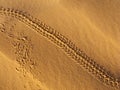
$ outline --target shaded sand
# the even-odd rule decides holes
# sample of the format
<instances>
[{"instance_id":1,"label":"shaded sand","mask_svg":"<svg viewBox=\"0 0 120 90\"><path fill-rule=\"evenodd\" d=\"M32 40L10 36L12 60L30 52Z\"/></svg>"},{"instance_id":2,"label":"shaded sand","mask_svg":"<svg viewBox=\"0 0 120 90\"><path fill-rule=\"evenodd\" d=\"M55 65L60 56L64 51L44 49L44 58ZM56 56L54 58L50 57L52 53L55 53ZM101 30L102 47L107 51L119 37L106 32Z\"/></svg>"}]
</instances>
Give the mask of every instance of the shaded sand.
<instances>
[{"instance_id":1,"label":"shaded sand","mask_svg":"<svg viewBox=\"0 0 120 90\"><path fill-rule=\"evenodd\" d=\"M46 85L41 84L41 82L34 78L33 75L32 75L28 72L16 62L11 60L4 55L0 52L0 90L49 90L44 86Z\"/></svg>"},{"instance_id":2,"label":"shaded sand","mask_svg":"<svg viewBox=\"0 0 120 90\"><path fill-rule=\"evenodd\" d=\"M49 0L29 0L25 1L25 0L18 1L14 0L10 1L11 0L0 0L0 7L7 8L11 8L22 11L21 14L12 14L14 15L9 14L9 10L4 12L0 12L0 90L115 90L114 86L111 87L112 84L108 85L105 85L104 81L100 80L92 74L85 70L79 63L72 59L70 55L66 54L64 49L61 48L48 38L51 38L44 35L47 33L42 33L43 35L38 31L39 27L34 22L30 22L25 16L18 16L22 14L28 16L25 12L27 12L32 16L42 21L53 28L72 41L72 42L89 56L94 59L94 61L111 73L116 79L120 80L120 37L120 20L119 22L120 16L120 5L119 7L120 2L119 0L113 1L108 0L104 1L92 0ZM23 19L18 18L23 17Z\"/></svg>"}]
</instances>

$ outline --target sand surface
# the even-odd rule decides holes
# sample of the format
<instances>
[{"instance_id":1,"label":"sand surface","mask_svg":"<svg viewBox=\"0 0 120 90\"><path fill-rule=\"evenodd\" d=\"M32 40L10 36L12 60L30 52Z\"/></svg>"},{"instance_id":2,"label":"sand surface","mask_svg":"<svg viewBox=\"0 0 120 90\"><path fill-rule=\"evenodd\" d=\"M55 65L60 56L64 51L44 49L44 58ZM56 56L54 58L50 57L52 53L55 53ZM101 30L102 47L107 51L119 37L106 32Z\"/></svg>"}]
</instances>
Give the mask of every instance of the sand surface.
<instances>
[{"instance_id":1,"label":"sand surface","mask_svg":"<svg viewBox=\"0 0 120 90\"><path fill-rule=\"evenodd\" d=\"M0 90L119 90L120 88L120 1L118 0L110 1L112 0L99 0L101 1L95 0L0 0ZM73 58L76 54L68 49L66 50L64 43L61 39L54 39L57 32L66 37L71 41L80 49L90 57L96 62L98 66L104 67L108 74L111 73L116 81L112 80L108 86L106 81L100 79L94 73L89 73L85 68L80 65L80 62ZM56 31L51 34L44 32L44 24L41 21L48 25L46 30L49 30L49 26L53 28ZM67 43L65 43L67 48L68 47ZM59 47L63 45L65 47Z\"/></svg>"}]
</instances>

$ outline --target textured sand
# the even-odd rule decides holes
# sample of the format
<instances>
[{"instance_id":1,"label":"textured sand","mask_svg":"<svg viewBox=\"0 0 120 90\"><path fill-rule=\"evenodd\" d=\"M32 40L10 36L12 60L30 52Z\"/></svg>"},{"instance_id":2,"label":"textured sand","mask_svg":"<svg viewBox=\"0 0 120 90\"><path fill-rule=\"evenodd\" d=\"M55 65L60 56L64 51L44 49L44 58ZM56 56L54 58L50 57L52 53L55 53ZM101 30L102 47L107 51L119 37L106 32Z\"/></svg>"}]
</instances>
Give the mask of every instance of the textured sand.
<instances>
[{"instance_id":1,"label":"textured sand","mask_svg":"<svg viewBox=\"0 0 120 90\"><path fill-rule=\"evenodd\" d=\"M97 78L90 74L68 55L57 45L51 41L47 38L41 35L37 31L26 24L26 23L22 22L16 18L14 18L9 15L0 14L0 90L116 90L108 85L102 84L104 83L96 79ZM89 56L94 59L94 61L105 68L109 71L115 75L113 76L120 80L120 23L119 18L120 20L120 1L118 0L111 1L107 0L106 1L102 0L98 1L99 0L0 0L0 7L11 8L25 12L42 21L53 28L58 32L65 36L73 42L83 51Z\"/></svg>"}]
</instances>

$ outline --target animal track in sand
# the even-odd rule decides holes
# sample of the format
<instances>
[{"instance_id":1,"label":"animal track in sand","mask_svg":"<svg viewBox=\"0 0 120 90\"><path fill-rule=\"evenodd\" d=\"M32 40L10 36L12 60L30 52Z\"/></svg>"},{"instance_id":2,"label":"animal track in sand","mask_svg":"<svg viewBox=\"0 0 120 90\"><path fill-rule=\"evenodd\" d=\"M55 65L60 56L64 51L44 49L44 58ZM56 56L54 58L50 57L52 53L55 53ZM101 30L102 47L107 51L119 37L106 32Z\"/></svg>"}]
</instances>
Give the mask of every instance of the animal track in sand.
<instances>
[{"instance_id":1,"label":"animal track in sand","mask_svg":"<svg viewBox=\"0 0 120 90\"><path fill-rule=\"evenodd\" d=\"M2 7L0 9L0 14L1 14L15 18L24 23L32 28L41 35L47 38L61 48L73 59L85 69L92 75L97 79L107 85L112 87L117 88L119 89L120 87L120 82L119 78L117 78L102 66L98 64L92 59L89 57L82 51L71 41L67 38L58 32L56 31L52 28L43 23L37 19L36 19L29 15L21 11L8 8L7 9ZM28 41L25 40L25 37L24 39L20 39L18 43L16 45L17 51L16 53L21 56L18 56L22 59L30 57L29 56L29 52L28 50L30 46L29 45ZM24 55L19 53L25 53ZM21 49L19 48L22 47Z\"/></svg>"},{"instance_id":2,"label":"animal track in sand","mask_svg":"<svg viewBox=\"0 0 120 90\"><path fill-rule=\"evenodd\" d=\"M18 38L14 41L14 45L13 43L15 49L15 53L17 57L17 61L21 64L24 65L31 61L32 45L30 41L27 36L26 36L22 33L20 33L20 37L16 37Z\"/></svg>"},{"instance_id":3,"label":"animal track in sand","mask_svg":"<svg viewBox=\"0 0 120 90\"><path fill-rule=\"evenodd\" d=\"M20 64L21 65L25 66L25 65L29 63L29 64L31 63L32 65L31 55L33 46L32 46L30 38L23 32L19 32L15 30L16 23L15 23L13 18L6 17L5 20L6 21L0 22L0 32L4 34L6 37L6 39L11 39L7 41L11 41L10 42L15 50L14 51L15 56L16 54L16 59ZM14 22L11 22L12 21Z\"/></svg>"}]
</instances>

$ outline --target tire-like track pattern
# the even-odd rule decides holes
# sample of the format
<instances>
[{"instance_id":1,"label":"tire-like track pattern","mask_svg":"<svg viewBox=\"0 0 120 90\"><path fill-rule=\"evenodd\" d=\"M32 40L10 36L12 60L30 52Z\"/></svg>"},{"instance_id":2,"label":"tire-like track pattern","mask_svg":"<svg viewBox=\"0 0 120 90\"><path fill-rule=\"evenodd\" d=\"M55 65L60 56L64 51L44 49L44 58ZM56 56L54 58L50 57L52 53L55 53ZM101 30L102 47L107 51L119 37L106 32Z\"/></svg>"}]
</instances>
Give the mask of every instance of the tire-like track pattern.
<instances>
[{"instance_id":1,"label":"tire-like track pattern","mask_svg":"<svg viewBox=\"0 0 120 90\"><path fill-rule=\"evenodd\" d=\"M22 22L34 29L34 30L51 41L55 43L55 44L61 48L73 59L83 68L87 70L87 72L88 72L98 80L105 84L106 85L110 86L117 89L120 89L120 82L118 78L117 78L112 74L108 71L102 66L98 64L92 59L89 57L82 51L71 41L67 38L52 28L48 26L44 23L35 18L34 18L30 15L25 13L25 12L22 11L9 8L6 8L0 7L0 14L3 15L10 16L17 19Z\"/></svg>"}]
</instances>

